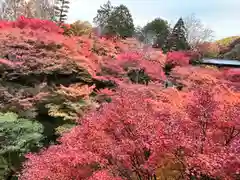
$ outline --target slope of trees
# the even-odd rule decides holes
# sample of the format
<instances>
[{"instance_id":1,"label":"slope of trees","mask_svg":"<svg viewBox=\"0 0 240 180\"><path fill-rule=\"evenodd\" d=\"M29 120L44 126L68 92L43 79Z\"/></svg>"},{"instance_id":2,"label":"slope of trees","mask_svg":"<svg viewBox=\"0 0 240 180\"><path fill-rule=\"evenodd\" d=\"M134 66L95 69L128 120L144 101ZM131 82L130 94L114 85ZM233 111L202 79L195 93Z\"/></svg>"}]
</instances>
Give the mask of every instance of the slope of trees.
<instances>
[{"instance_id":1,"label":"slope of trees","mask_svg":"<svg viewBox=\"0 0 240 180\"><path fill-rule=\"evenodd\" d=\"M231 37L220 40L215 43L218 44L218 45L220 49L219 57L221 58L225 58L230 59L240 60L240 48L239 50L240 44L240 37L238 36L233 36L235 37Z\"/></svg>"},{"instance_id":2,"label":"slope of trees","mask_svg":"<svg viewBox=\"0 0 240 180\"><path fill-rule=\"evenodd\" d=\"M227 37L216 41L217 44L221 47L225 47L229 46L232 42L239 38L240 38L240 36L230 36L232 37Z\"/></svg>"},{"instance_id":3,"label":"slope of trees","mask_svg":"<svg viewBox=\"0 0 240 180\"><path fill-rule=\"evenodd\" d=\"M173 179L183 180L190 179L209 179L214 180L221 179L226 180L239 179L240 165L240 93L240 73L238 69L222 69L196 64L192 65L199 55L196 49L188 50L191 46L187 42L187 32L181 17L167 37L165 43L165 53L159 48L153 48L148 45L142 47L137 39L127 36L132 36L133 24L131 16L126 7L122 5L113 8L109 2L100 9L96 21L102 29L113 37L99 36L89 24L79 21L72 24L63 23L65 16L58 23L44 19L37 19L21 16L14 21L0 21L0 157L0 179L12 179L13 177L24 180L84 179L89 180L138 180ZM156 33L165 32L168 23L156 18L152 23L147 24L146 29L152 29ZM202 49L211 55L212 51L218 50L216 44L203 44ZM238 47L239 39L229 45L229 51ZM125 29L122 24L126 25L130 29ZM141 27L138 32L144 32ZM65 13L64 7L61 14ZM161 42L164 37L160 36Z\"/></svg>"},{"instance_id":4,"label":"slope of trees","mask_svg":"<svg viewBox=\"0 0 240 180\"><path fill-rule=\"evenodd\" d=\"M240 60L240 43L237 44L228 52L224 54L224 58L229 59L233 59Z\"/></svg>"},{"instance_id":5,"label":"slope of trees","mask_svg":"<svg viewBox=\"0 0 240 180\"><path fill-rule=\"evenodd\" d=\"M240 103L239 93L232 91L219 81L213 75L209 80L209 73L214 72L211 70L206 70L207 74L202 74L199 78L191 75L187 69L180 69L189 76L187 80L192 83L192 86L188 85L189 90L179 92L175 89L162 89L159 86L153 85L146 87L139 85L122 85L112 97L112 102L103 106L99 111L95 111L80 121L84 123L75 128L69 133L63 136L60 141L61 145L53 146L37 155L30 154L22 179L43 179L48 176L51 179L67 179L71 178L78 179L88 178L119 179L144 179L149 180L153 178L157 178L157 171L164 167L165 158L174 160L176 174L173 178L184 179L189 178L195 174L197 176L204 174L215 177L230 179L237 177L237 173L239 165L239 135L238 122ZM191 69L196 73L201 73L202 69L195 68ZM202 83L201 86L194 82L195 80ZM203 80L208 77L208 81ZM75 170L79 167L78 171Z\"/></svg>"}]
</instances>

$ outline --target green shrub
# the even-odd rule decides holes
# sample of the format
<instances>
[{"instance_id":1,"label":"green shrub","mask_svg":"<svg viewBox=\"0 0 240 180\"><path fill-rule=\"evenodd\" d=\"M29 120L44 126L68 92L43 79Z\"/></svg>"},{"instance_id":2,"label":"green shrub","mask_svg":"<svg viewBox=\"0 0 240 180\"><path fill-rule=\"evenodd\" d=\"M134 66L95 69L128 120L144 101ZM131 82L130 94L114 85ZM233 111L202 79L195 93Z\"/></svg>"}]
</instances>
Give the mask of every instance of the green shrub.
<instances>
[{"instance_id":1,"label":"green shrub","mask_svg":"<svg viewBox=\"0 0 240 180\"><path fill-rule=\"evenodd\" d=\"M43 139L43 126L39 123L33 120L19 118L17 114L10 112L5 113L0 113L0 179L3 179L7 177L18 169L20 164L24 159L23 155L28 152L35 150L43 146L41 142Z\"/></svg>"}]
</instances>

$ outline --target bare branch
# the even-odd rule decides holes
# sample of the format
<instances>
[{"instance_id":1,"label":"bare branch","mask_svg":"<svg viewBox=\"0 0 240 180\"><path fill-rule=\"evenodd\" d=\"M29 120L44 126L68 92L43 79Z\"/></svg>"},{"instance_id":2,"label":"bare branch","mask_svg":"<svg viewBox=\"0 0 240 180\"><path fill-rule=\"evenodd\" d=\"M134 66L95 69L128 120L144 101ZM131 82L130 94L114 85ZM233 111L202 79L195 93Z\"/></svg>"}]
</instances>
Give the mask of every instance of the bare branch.
<instances>
[{"instance_id":1,"label":"bare branch","mask_svg":"<svg viewBox=\"0 0 240 180\"><path fill-rule=\"evenodd\" d=\"M198 44L212 39L213 37L213 32L212 30L208 28L203 25L200 19L196 18L195 14L193 14L189 16L184 18L185 25L187 32L187 39L192 48L194 47Z\"/></svg>"}]
</instances>

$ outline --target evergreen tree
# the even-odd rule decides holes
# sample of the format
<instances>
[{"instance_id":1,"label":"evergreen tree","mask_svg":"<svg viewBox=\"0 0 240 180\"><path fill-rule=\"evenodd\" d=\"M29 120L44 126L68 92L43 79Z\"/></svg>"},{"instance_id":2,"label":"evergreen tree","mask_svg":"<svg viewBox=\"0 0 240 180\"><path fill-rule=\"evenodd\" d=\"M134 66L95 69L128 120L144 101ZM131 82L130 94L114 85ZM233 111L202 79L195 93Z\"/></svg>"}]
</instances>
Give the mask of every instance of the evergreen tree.
<instances>
[{"instance_id":1,"label":"evergreen tree","mask_svg":"<svg viewBox=\"0 0 240 180\"><path fill-rule=\"evenodd\" d=\"M100 9L97 10L97 15L93 20L93 21L99 28L104 29L104 28L106 25L109 18L110 17L113 10L113 6L112 6L110 1L107 1L107 3L102 5L101 7L100 5Z\"/></svg>"},{"instance_id":2,"label":"evergreen tree","mask_svg":"<svg viewBox=\"0 0 240 180\"><path fill-rule=\"evenodd\" d=\"M97 12L97 16L93 19L94 23L101 29L101 34L110 35L118 35L121 37L131 37L134 33L134 26L132 17L128 9L125 5L120 5L116 7L113 7L110 2L109 0L107 3L100 7L100 8Z\"/></svg>"},{"instance_id":3,"label":"evergreen tree","mask_svg":"<svg viewBox=\"0 0 240 180\"><path fill-rule=\"evenodd\" d=\"M190 49L190 47L187 41L186 36L186 30L183 19L181 18L180 18L174 27L171 34L168 37L165 44L163 49L165 52L170 51L186 50Z\"/></svg>"},{"instance_id":4,"label":"evergreen tree","mask_svg":"<svg viewBox=\"0 0 240 180\"><path fill-rule=\"evenodd\" d=\"M106 27L106 34L113 35L119 35L119 36L124 38L127 37L131 37L134 33L134 27L132 15L130 13L128 9L125 5L121 5L116 7L115 7L108 20Z\"/></svg>"},{"instance_id":5,"label":"evergreen tree","mask_svg":"<svg viewBox=\"0 0 240 180\"><path fill-rule=\"evenodd\" d=\"M148 23L144 26L143 31L146 37L149 33L154 35L154 39L153 46L156 47L162 47L168 36L170 32L170 28L167 21L161 19L161 18L157 18L152 21Z\"/></svg>"},{"instance_id":6,"label":"evergreen tree","mask_svg":"<svg viewBox=\"0 0 240 180\"><path fill-rule=\"evenodd\" d=\"M67 18L66 19L69 7L69 3L71 3L67 0L58 0L56 1L55 12L55 17L59 18L58 19L59 24L65 23L64 22Z\"/></svg>"}]
</instances>

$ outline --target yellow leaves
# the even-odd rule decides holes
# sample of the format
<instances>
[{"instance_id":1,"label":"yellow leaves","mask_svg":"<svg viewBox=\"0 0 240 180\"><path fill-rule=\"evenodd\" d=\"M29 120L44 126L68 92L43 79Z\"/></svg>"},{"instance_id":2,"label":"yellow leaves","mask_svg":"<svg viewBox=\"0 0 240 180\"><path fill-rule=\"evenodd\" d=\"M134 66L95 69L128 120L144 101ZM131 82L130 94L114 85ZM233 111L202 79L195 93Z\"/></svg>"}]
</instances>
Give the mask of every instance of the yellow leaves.
<instances>
[{"instance_id":1,"label":"yellow leaves","mask_svg":"<svg viewBox=\"0 0 240 180\"><path fill-rule=\"evenodd\" d=\"M233 36L225 38L224 38L217 41L215 42L220 46L227 47L229 45L235 40L239 38L240 36Z\"/></svg>"},{"instance_id":2,"label":"yellow leaves","mask_svg":"<svg viewBox=\"0 0 240 180\"><path fill-rule=\"evenodd\" d=\"M61 105L51 103L46 105L46 108L48 108L48 114L53 117L59 117L64 119L62 120L76 120L82 115L83 115L82 105L80 104L67 102L68 103L59 104Z\"/></svg>"},{"instance_id":3,"label":"yellow leaves","mask_svg":"<svg viewBox=\"0 0 240 180\"><path fill-rule=\"evenodd\" d=\"M65 124L61 126L58 126L55 130L57 134L61 135L66 132L70 131L71 129L72 128L76 125L73 124Z\"/></svg>"},{"instance_id":4,"label":"yellow leaves","mask_svg":"<svg viewBox=\"0 0 240 180\"><path fill-rule=\"evenodd\" d=\"M79 83L76 84L71 85L68 87L64 87L66 86L61 85L59 90L56 91L57 94L62 95L68 98L69 99L77 99L82 98L87 99L91 93L92 93L94 88L96 87L94 86L89 87L88 85L83 85Z\"/></svg>"},{"instance_id":5,"label":"yellow leaves","mask_svg":"<svg viewBox=\"0 0 240 180\"><path fill-rule=\"evenodd\" d=\"M87 35L85 34L90 34L92 31L92 27L90 23L86 21L81 21L79 20L70 25L70 30L69 28L67 32L65 32L69 35L78 36Z\"/></svg>"},{"instance_id":6,"label":"yellow leaves","mask_svg":"<svg viewBox=\"0 0 240 180\"><path fill-rule=\"evenodd\" d=\"M184 169L183 165L178 161L177 162L176 158L170 157L168 157L164 159L162 164L158 169L157 168L155 172L156 178L158 180L183 180L182 173Z\"/></svg>"},{"instance_id":7,"label":"yellow leaves","mask_svg":"<svg viewBox=\"0 0 240 180\"><path fill-rule=\"evenodd\" d=\"M60 88L55 91L55 93L56 101L54 101L44 106L48 109L48 114L53 117L59 117L64 119L65 120L71 120L75 121L84 114L85 111L95 106L93 102L90 97L90 94L93 92L94 86L89 87L88 85L84 85L80 83L76 83L71 85L67 87L60 85Z\"/></svg>"},{"instance_id":8,"label":"yellow leaves","mask_svg":"<svg viewBox=\"0 0 240 180\"><path fill-rule=\"evenodd\" d=\"M209 69L218 70L218 68L216 66L206 65L204 67Z\"/></svg>"}]
</instances>

